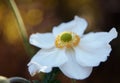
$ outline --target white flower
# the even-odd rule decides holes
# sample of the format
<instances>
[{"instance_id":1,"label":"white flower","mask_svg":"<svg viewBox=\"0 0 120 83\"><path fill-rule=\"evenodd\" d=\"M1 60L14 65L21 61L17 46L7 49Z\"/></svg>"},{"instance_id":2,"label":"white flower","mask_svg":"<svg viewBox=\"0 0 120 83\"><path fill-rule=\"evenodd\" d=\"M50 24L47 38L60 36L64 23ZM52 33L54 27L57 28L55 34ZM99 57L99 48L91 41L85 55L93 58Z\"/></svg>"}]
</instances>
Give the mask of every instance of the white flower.
<instances>
[{"instance_id":1,"label":"white flower","mask_svg":"<svg viewBox=\"0 0 120 83\"><path fill-rule=\"evenodd\" d=\"M113 28L108 32L96 32L98 33L93 32L83 35L85 34L83 34L87 26L87 24L86 20L77 16L75 16L74 20L71 21L67 23L63 23L58 26L53 28L52 33L40 33L32 34L30 37L30 42L31 44L40 48L41 48L41 50L35 54L35 55L31 60L28 65L29 67L29 71L32 76L40 72L49 72L51 71L53 67L59 67L62 72L67 76L70 78L77 79L84 79L88 77L91 74L92 70L93 67L97 66L102 62L106 61L111 51L110 41L117 37L117 32L115 28Z\"/></svg>"}]
</instances>

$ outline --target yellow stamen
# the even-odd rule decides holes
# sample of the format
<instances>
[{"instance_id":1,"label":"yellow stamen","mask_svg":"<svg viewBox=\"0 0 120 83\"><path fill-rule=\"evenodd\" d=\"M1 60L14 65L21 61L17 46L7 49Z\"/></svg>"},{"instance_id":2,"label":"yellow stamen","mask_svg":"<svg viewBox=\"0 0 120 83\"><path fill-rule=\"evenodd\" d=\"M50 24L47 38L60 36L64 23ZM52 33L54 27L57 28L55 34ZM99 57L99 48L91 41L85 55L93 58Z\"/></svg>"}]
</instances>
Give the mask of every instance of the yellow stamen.
<instances>
[{"instance_id":1,"label":"yellow stamen","mask_svg":"<svg viewBox=\"0 0 120 83\"><path fill-rule=\"evenodd\" d=\"M58 48L62 48L66 47L67 48L71 48L78 45L80 41L80 37L76 34L72 32L63 32L57 36L55 42L56 47Z\"/></svg>"}]
</instances>

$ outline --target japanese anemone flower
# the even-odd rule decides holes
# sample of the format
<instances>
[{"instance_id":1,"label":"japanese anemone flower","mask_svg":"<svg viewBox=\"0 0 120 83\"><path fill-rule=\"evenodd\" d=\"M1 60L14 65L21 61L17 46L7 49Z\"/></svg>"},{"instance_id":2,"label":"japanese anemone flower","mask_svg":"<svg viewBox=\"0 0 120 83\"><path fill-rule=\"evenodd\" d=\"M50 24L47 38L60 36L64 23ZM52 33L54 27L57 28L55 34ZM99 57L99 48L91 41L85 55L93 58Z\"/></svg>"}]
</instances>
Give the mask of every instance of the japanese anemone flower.
<instances>
[{"instance_id":1,"label":"japanese anemone flower","mask_svg":"<svg viewBox=\"0 0 120 83\"><path fill-rule=\"evenodd\" d=\"M31 75L34 76L36 73L43 72L47 73L51 71L53 67L58 67L64 74L70 78L75 79L84 79L88 77L91 74L93 67L97 66L101 63L99 62L105 62L111 51L110 41L117 37L117 32L115 28L113 28L108 32L91 32L87 34L83 34L88 24L85 19L75 16L74 20L71 21L66 23L63 23L56 27L53 27L52 33L40 33L32 34L30 37L30 44L31 44L40 48L41 48L35 55L31 60L28 65L28 68Z\"/></svg>"}]
</instances>

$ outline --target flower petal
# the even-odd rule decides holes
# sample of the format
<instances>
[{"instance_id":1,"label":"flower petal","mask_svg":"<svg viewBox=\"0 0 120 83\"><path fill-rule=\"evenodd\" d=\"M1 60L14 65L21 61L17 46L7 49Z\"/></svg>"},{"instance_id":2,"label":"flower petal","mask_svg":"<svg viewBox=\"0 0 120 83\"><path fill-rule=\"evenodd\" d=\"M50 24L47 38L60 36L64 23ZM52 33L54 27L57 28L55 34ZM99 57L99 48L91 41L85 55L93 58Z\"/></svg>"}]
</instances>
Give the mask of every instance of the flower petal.
<instances>
[{"instance_id":1,"label":"flower petal","mask_svg":"<svg viewBox=\"0 0 120 83\"><path fill-rule=\"evenodd\" d=\"M62 32L67 31L73 32L79 35L80 37L82 35L87 27L88 24L87 24L86 20L77 16L76 17L75 15L74 20L71 21L66 23L63 23L58 26L53 28L53 34L56 36Z\"/></svg>"},{"instance_id":2,"label":"flower petal","mask_svg":"<svg viewBox=\"0 0 120 83\"><path fill-rule=\"evenodd\" d=\"M30 62L35 62L43 66L52 67L57 67L63 64L67 61L67 58L65 54L64 50L60 49L62 50L56 48L53 48L49 49L42 49L34 56Z\"/></svg>"},{"instance_id":3,"label":"flower petal","mask_svg":"<svg viewBox=\"0 0 120 83\"><path fill-rule=\"evenodd\" d=\"M82 37L78 47L75 48L76 54L76 58L79 64L83 66L97 66L101 63L99 62L103 62L107 60L107 55L108 57L111 51L111 45L110 47L109 42L113 39L117 37L117 33L115 28L112 29L108 32L102 32L94 33L90 33L84 36L83 35L83 39Z\"/></svg>"},{"instance_id":4,"label":"flower petal","mask_svg":"<svg viewBox=\"0 0 120 83\"><path fill-rule=\"evenodd\" d=\"M95 66L97 66L101 63L99 62L103 62L107 60L107 56L109 56L109 54L111 51L111 46L110 45L106 45L104 46L100 46L102 47L88 49L89 48L91 48L89 47L87 48L86 46L87 49L85 49L77 47L75 48L76 54L76 59L79 64L86 67Z\"/></svg>"},{"instance_id":5,"label":"flower petal","mask_svg":"<svg viewBox=\"0 0 120 83\"><path fill-rule=\"evenodd\" d=\"M98 47L98 44L100 46L104 44L107 44L112 40L117 37L117 32L115 28L113 28L108 32L101 32L93 33L89 33L85 35L81 38L80 46L81 44L81 46L84 45L91 47L94 47L92 46L97 47Z\"/></svg>"},{"instance_id":6,"label":"flower petal","mask_svg":"<svg viewBox=\"0 0 120 83\"><path fill-rule=\"evenodd\" d=\"M68 61L64 64L59 67L62 72L67 76L70 78L77 79L84 79L88 77L91 73L92 71L92 67L84 67L78 64L76 61L74 52L71 50L68 51L67 49L67 51L66 54L67 52Z\"/></svg>"},{"instance_id":7,"label":"flower petal","mask_svg":"<svg viewBox=\"0 0 120 83\"><path fill-rule=\"evenodd\" d=\"M50 48L54 46L54 39L56 38L54 38L52 33L45 33L43 34L39 33L35 33L37 34L32 34L30 37L30 44L31 44L40 48Z\"/></svg>"},{"instance_id":8,"label":"flower petal","mask_svg":"<svg viewBox=\"0 0 120 83\"><path fill-rule=\"evenodd\" d=\"M48 66L43 66L35 62L30 62L28 65L28 69L30 73L31 76L33 76L38 73L41 72L47 72L47 73L51 71L53 69L51 68L46 67Z\"/></svg>"}]
</instances>

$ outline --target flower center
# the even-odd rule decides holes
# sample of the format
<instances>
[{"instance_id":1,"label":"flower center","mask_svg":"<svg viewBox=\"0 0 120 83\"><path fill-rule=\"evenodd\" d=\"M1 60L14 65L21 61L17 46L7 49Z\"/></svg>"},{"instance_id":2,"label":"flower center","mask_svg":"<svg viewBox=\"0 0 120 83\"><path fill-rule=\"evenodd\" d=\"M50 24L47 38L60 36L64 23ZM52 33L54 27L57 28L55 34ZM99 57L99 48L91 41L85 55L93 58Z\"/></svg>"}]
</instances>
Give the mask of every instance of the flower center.
<instances>
[{"instance_id":1,"label":"flower center","mask_svg":"<svg viewBox=\"0 0 120 83\"><path fill-rule=\"evenodd\" d=\"M71 48L78 45L80 41L80 37L76 34L72 32L63 32L61 33L56 37L55 44L57 48L62 48L66 47L67 48Z\"/></svg>"},{"instance_id":2,"label":"flower center","mask_svg":"<svg viewBox=\"0 0 120 83\"><path fill-rule=\"evenodd\" d=\"M72 40L72 35L69 33L63 33L61 36L61 41L66 42L68 42Z\"/></svg>"}]
</instances>

